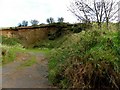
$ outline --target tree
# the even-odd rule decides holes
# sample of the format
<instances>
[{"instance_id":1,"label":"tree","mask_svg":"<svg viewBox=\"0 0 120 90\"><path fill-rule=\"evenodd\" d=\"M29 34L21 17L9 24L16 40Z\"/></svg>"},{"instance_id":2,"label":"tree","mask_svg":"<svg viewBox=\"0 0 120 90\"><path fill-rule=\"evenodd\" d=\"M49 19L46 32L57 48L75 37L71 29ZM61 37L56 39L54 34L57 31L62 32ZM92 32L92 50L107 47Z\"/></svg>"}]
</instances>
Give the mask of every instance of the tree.
<instances>
[{"instance_id":1,"label":"tree","mask_svg":"<svg viewBox=\"0 0 120 90\"><path fill-rule=\"evenodd\" d=\"M107 1L103 0L103 4L105 16L104 19L106 21L107 27L108 29L108 26L109 22L117 19L118 18L118 14L115 14L120 11L120 6L119 8L117 4L119 4L112 0L111 1ZM118 8L118 9L117 10L117 8Z\"/></svg>"},{"instance_id":2,"label":"tree","mask_svg":"<svg viewBox=\"0 0 120 90\"><path fill-rule=\"evenodd\" d=\"M18 23L18 27L27 26L28 26L28 21L24 20L23 19L22 23Z\"/></svg>"},{"instance_id":3,"label":"tree","mask_svg":"<svg viewBox=\"0 0 120 90\"><path fill-rule=\"evenodd\" d=\"M63 16L62 18L61 16L59 19L58 17L58 22L63 22L64 20Z\"/></svg>"},{"instance_id":4,"label":"tree","mask_svg":"<svg viewBox=\"0 0 120 90\"><path fill-rule=\"evenodd\" d=\"M18 27L21 27L23 25L20 23L18 23Z\"/></svg>"},{"instance_id":5,"label":"tree","mask_svg":"<svg viewBox=\"0 0 120 90\"><path fill-rule=\"evenodd\" d=\"M28 26L28 21L23 20L22 22L22 26Z\"/></svg>"},{"instance_id":6,"label":"tree","mask_svg":"<svg viewBox=\"0 0 120 90\"><path fill-rule=\"evenodd\" d=\"M118 21L120 24L120 9L118 12ZM120 0L118 3L118 8L120 8Z\"/></svg>"},{"instance_id":7,"label":"tree","mask_svg":"<svg viewBox=\"0 0 120 90\"><path fill-rule=\"evenodd\" d=\"M79 20L83 22L88 23L93 21L97 22L99 28L101 28L102 22L106 22L108 24L110 20L114 20L116 19L112 19L117 17L115 15L120 9L120 8L117 7L117 3L118 4L116 1L110 0L112 1L98 0L92 0L89 4L88 0L87 1L79 0L74 0L71 4L69 8L69 9L77 18Z\"/></svg>"},{"instance_id":8,"label":"tree","mask_svg":"<svg viewBox=\"0 0 120 90\"><path fill-rule=\"evenodd\" d=\"M48 22L46 23L52 24L50 23L54 23L54 18L51 17L46 20Z\"/></svg>"},{"instance_id":9,"label":"tree","mask_svg":"<svg viewBox=\"0 0 120 90\"><path fill-rule=\"evenodd\" d=\"M38 25L39 21L34 19L35 20L32 20L30 21L32 25L33 26Z\"/></svg>"},{"instance_id":10,"label":"tree","mask_svg":"<svg viewBox=\"0 0 120 90\"><path fill-rule=\"evenodd\" d=\"M50 21L48 17L47 20L46 20L49 25L50 23Z\"/></svg>"}]
</instances>

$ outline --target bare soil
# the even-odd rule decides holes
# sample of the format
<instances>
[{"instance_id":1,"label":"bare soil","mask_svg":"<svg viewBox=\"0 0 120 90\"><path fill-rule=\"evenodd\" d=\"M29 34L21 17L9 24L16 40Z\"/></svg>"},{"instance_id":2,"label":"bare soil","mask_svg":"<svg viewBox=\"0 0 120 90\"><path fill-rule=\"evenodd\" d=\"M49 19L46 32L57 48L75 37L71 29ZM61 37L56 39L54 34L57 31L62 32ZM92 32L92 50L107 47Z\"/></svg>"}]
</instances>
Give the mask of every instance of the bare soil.
<instances>
[{"instance_id":1,"label":"bare soil","mask_svg":"<svg viewBox=\"0 0 120 90\"><path fill-rule=\"evenodd\" d=\"M51 87L48 81L48 60L46 59L44 54L40 53L35 53L32 52L28 53L17 53L15 61L5 65L2 68L2 88L49 88ZM27 66L23 68L17 68L22 64L26 61L24 60L28 60L34 55L36 58L37 63L34 64L30 66Z\"/></svg>"}]
</instances>

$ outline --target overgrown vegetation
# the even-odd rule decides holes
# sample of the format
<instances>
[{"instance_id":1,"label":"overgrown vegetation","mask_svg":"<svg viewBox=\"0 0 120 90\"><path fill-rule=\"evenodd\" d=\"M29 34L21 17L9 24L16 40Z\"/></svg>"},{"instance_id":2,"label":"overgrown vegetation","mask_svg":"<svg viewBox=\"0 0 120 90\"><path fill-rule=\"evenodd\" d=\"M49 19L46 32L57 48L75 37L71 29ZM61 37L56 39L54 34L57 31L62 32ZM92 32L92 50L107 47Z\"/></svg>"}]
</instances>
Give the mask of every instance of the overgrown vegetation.
<instances>
[{"instance_id":1,"label":"overgrown vegetation","mask_svg":"<svg viewBox=\"0 0 120 90\"><path fill-rule=\"evenodd\" d=\"M1 40L1 46L0 44L2 59L1 57L2 61L1 59L3 65L4 64L11 62L15 60L16 54L19 50L19 52L22 51L23 51L23 49L21 45L20 44L20 40L16 38L9 38L4 36L0 36Z\"/></svg>"},{"instance_id":2,"label":"overgrown vegetation","mask_svg":"<svg viewBox=\"0 0 120 90\"><path fill-rule=\"evenodd\" d=\"M108 31L105 29L101 30L96 30L96 28L93 29L84 31L83 31L77 34L71 34L71 36L57 49L52 50L52 54L50 55L49 68L49 79L53 85L56 85L61 88L106 88L120 88L120 63L119 58L120 54L118 40L118 32L112 28L110 29L112 30Z\"/></svg>"},{"instance_id":3,"label":"overgrown vegetation","mask_svg":"<svg viewBox=\"0 0 120 90\"><path fill-rule=\"evenodd\" d=\"M36 48L32 49L34 48L28 48L30 49L23 48L23 46L22 45L17 43L17 44L13 46L12 44L12 46L6 45L4 44L0 46L1 50L2 58L1 57L2 61L1 59L3 65L6 64L7 64L16 60L18 52L19 53L23 53L23 55L27 53L29 54L30 52L35 53L42 53L46 55L48 55L50 51L49 49L45 48ZM29 57L32 58L24 62L25 63L21 66L30 66L34 64L36 62L35 57Z\"/></svg>"},{"instance_id":4,"label":"overgrown vegetation","mask_svg":"<svg viewBox=\"0 0 120 90\"><path fill-rule=\"evenodd\" d=\"M0 38L2 38L1 42L2 40L2 44L7 45L8 45L12 46L20 43L20 40L16 38L9 38L4 36L0 36Z\"/></svg>"},{"instance_id":5,"label":"overgrown vegetation","mask_svg":"<svg viewBox=\"0 0 120 90\"><path fill-rule=\"evenodd\" d=\"M36 37L30 36L29 32L24 32L24 36L18 39L14 38L11 38L3 37L2 44L3 44L2 48L3 64L5 64L14 61L17 52L41 52L46 54L49 55L49 59L50 59L48 64L49 68L49 81L54 85L60 88L96 88L94 89L103 88L120 88L120 45L119 34L118 29L119 29L117 24L109 23L109 30L107 30L106 23L102 23L101 30L96 27L98 27L96 23L86 24L85 23L79 24L71 24L65 23L61 22L63 23L53 23L49 24L50 27L54 26L58 29L49 32L47 37L43 40L37 40ZM36 62L34 57L29 60L27 60L23 65L22 63L21 67L27 66L31 66ZM31 32L37 36L39 36L40 35L34 32ZM19 40L23 40L22 46L19 41ZM26 41L26 34L28 34L27 40L29 41ZM43 33L40 30L39 33ZM49 53L50 49L52 51ZM28 48L30 49L26 49L26 47ZM24 48L22 47L25 46Z\"/></svg>"},{"instance_id":6,"label":"overgrown vegetation","mask_svg":"<svg viewBox=\"0 0 120 90\"><path fill-rule=\"evenodd\" d=\"M3 45L1 46L0 47L1 49L2 47L2 63L3 65L11 62L15 60L16 56L16 53L19 52L24 52L24 50L20 45L12 46Z\"/></svg>"},{"instance_id":7,"label":"overgrown vegetation","mask_svg":"<svg viewBox=\"0 0 120 90\"><path fill-rule=\"evenodd\" d=\"M33 57L29 60L27 60L22 64L21 64L19 68L30 66L32 66L32 65L37 63L35 57Z\"/></svg>"},{"instance_id":8,"label":"overgrown vegetation","mask_svg":"<svg viewBox=\"0 0 120 90\"><path fill-rule=\"evenodd\" d=\"M66 40L69 35L64 35L66 36L62 36L58 38L57 38L54 40L49 40L49 39L39 42L36 43L34 47L34 48L36 47L39 48L37 47L41 48L45 48L52 49L58 48L62 45L60 44L63 44L64 40L65 42Z\"/></svg>"},{"instance_id":9,"label":"overgrown vegetation","mask_svg":"<svg viewBox=\"0 0 120 90\"><path fill-rule=\"evenodd\" d=\"M82 31L88 29L86 28L91 28L92 26L92 24L85 24L81 23L80 25L80 23L76 24L60 23L53 23L48 25L51 27L56 27L56 30L52 31L49 31L47 39L41 41L34 44L34 47L46 48L50 48L51 49L60 47L61 45L70 35L74 33L78 33Z\"/></svg>"}]
</instances>

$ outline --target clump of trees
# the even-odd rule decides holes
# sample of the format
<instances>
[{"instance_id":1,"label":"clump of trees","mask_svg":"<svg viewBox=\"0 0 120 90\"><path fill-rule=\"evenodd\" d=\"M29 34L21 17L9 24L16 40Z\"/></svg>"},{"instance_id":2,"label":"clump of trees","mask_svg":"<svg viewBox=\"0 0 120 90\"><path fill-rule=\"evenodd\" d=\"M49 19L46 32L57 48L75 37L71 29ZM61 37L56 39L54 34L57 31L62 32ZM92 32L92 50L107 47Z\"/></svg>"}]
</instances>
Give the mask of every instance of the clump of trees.
<instances>
[{"instance_id":1,"label":"clump of trees","mask_svg":"<svg viewBox=\"0 0 120 90\"><path fill-rule=\"evenodd\" d=\"M31 20L30 23L33 25L31 26L35 26L38 25L39 21L34 19L35 20Z\"/></svg>"},{"instance_id":2,"label":"clump of trees","mask_svg":"<svg viewBox=\"0 0 120 90\"><path fill-rule=\"evenodd\" d=\"M46 22L49 24L55 23L55 22L54 18L50 17L51 18L47 18ZM64 18L62 17L58 17L57 21L59 22L57 23L63 23L64 22Z\"/></svg>"},{"instance_id":3,"label":"clump of trees","mask_svg":"<svg viewBox=\"0 0 120 90\"><path fill-rule=\"evenodd\" d=\"M19 22L18 27L24 26L28 26L28 21L24 20L23 19L22 23L20 23Z\"/></svg>"},{"instance_id":4,"label":"clump of trees","mask_svg":"<svg viewBox=\"0 0 120 90\"><path fill-rule=\"evenodd\" d=\"M54 18L50 17L51 18L47 18L46 21L50 26L55 26L57 28L56 31L52 32L49 32L48 35L49 40L53 40L59 37L60 35L61 37L61 35L64 31L63 32L63 27L65 27L64 23L63 25L64 19L63 17L58 17L57 22L55 22Z\"/></svg>"},{"instance_id":5,"label":"clump of trees","mask_svg":"<svg viewBox=\"0 0 120 90\"><path fill-rule=\"evenodd\" d=\"M64 20L63 16L62 18L61 16L59 19L58 17L58 22L62 23Z\"/></svg>"},{"instance_id":6,"label":"clump of trees","mask_svg":"<svg viewBox=\"0 0 120 90\"><path fill-rule=\"evenodd\" d=\"M109 23L109 22L117 19L118 17L118 16L117 12L120 11L120 7L118 7L118 2L117 2L114 0L92 0L91 2L89 1L88 3L88 0L87 1L83 0L73 0L73 3L72 1L70 7L67 8L77 17L78 21L79 20L86 23L89 23L94 21L97 22L99 28L101 28L102 22L106 22L107 28Z\"/></svg>"},{"instance_id":7,"label":"clump of trees","mask_svg":"<svg viewBox=\"0 0 120 90\"><path fill-rule=\"evenodd\" d=\"M48 24L54 23L54 21L55 23L54 18L50 17L51 18L47 18L47 20L46 20Z\"/></svg>"},{"instance_id":8,"label":"clump of trees","mask_svg":"<svg viewBox=\"0 0 120 90\"><path fill-rule=\"evenodd\" d=\"M23 27L28 26L28 21L24 20L23 19L22 23L19 23L18 26L19 27L25 26ZM53 17L49 17L51 18L47 18L46 22L49 24L55 23L55 21ZM34 19L30 21L31 25L34 26L38 25L39 23L39 21L35 19ZM59 17L57 21L59 22L57 23L63 23L64 22L64 18L63 17Z\"/></svg>"},{"instance_id":9,"label":"clump of trees","mask_svg":"<svg viewBox=\"0 0 120 90\"><path fill-rule=\"evenodd\" d=\"M18 27L22 27L23 25L23 27L28 26L28 21L24 20L23 19L22 23L20 23L19 22ZM30 23L33 25L31 26L35 26L38 25L39 21L34 19L35 20L31 20Z\"/></svg>"}]
</instances>

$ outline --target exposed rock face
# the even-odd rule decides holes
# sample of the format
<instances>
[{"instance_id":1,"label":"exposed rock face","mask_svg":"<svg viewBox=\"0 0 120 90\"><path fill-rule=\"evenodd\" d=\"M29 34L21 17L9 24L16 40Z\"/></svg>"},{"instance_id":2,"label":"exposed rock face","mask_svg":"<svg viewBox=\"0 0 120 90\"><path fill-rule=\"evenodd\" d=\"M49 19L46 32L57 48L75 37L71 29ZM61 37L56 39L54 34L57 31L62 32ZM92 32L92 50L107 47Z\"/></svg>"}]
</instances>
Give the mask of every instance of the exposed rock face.
<instances>
[{"instance_id":1,"label":"exposed rock face","mask_svg":"<svg viewBox=\"0 0 120 90\"><path fill-rule=\"evenodd\" d=\"M23 45L23 46L27 47L28 45L32 47L32 45L39 41L43 40L47 38L48 38L48 33L51 32L57 31L56 30L57 28L53 26L46 26L42 27L21 27L5 29L0 30L0 35L1 35L11 38L11 37L18 38L22 41Z\"/></svg>"},{"instance_id":2,"label":"exposed rock face","mask_svg":"<svg viewBox=\"0 0 120 90\"><path fill-rule=\"evenodd\" d=\"M47 35L49 31L55 31L56 29L56 27L52 26L53 27L49 26L45 25L47 26L38 27L34 27L30 26L26 27L18 27L14 28L4 29L0 30L0 35L6 36L9 37L14 37L20 35L20 36L23 35L24 36L25 34L26 37L30 35L31 37L31 35L37 37L38 37L38 35L42 37L42 38L45 37L47 36L45 35Z\"/></svg>"}]
</instances>

